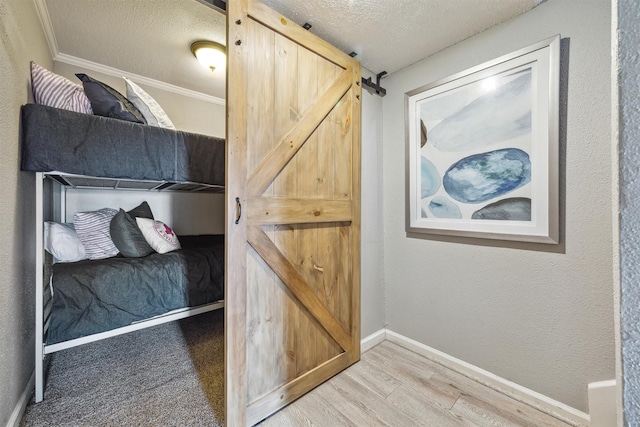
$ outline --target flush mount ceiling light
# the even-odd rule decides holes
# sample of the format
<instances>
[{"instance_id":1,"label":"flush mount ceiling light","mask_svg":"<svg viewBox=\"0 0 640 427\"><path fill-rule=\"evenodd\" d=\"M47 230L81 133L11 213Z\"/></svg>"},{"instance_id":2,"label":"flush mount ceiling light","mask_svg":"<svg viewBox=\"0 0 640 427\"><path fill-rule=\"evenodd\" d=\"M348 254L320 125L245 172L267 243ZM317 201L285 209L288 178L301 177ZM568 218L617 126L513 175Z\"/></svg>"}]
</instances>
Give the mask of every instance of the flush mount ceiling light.
<instances>
[{"instance_id":1,"label":"flush mount ceiling light","mask_svg":"<svg viewBox=\"0 0 640 427\"><path fill-rule=\"evenodd\" d=\"M217 68L224 68L226 65L226 48L222 45L218 43L210 41L196 41L191 44L191 51L201 64L213 71Z\"/></svg>"}]
</instances>

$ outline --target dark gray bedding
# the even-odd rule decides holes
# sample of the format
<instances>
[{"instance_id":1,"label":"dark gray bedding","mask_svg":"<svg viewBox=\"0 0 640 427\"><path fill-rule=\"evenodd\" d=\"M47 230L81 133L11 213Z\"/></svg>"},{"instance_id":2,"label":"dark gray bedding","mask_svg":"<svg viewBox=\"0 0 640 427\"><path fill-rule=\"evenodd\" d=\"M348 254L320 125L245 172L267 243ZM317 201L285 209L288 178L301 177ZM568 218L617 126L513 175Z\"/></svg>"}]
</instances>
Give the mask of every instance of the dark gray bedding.
<instances>
[{"instance_id":1,"label":"dark gray bedding","mask_svg":"<svg viewBox=\"0 0 640 427\"><path fill-rule=\"evenodd\" d=\"M53 264L53 304L47 344L52 344L117 328L180 308L197 306L224 299L224 235L209 236L183 236L179 238L183 249L165 254L154 254L141 258L116 257L107 259Z\"/></svg>"},{"instance_id":2,"label":"dark gray bedding","mask_svg":"<svg viewBox=\"0 0 640 427\"><path fill-rule=\"evenodd\" d=\"M27 104L22 107L21 115L22 143L21 170L41 173L54 171L99 177L178 182L196 182L223 186L225 178L225 139L144 125L116 119L78 113L35 104Z\"/></svg>"}]
</instances>

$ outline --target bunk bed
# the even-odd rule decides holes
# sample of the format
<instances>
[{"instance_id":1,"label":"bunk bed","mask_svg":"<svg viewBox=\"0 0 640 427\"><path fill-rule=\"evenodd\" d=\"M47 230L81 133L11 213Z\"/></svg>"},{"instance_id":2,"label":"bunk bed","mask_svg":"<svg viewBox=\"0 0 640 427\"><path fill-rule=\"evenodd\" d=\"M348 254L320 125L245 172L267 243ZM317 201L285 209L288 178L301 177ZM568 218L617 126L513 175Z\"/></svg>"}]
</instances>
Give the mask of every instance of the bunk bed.
<instances>
[{"instance_id":1,"label":"bunk bed","mask_svg":"<svg viewBox=\"0 0 640 427\"><path fill-rule=\"evenodd\" d=\"M44 221L63 221L67 215L64 195L68 188L100 188L153 191L224 192L225 141L219 138L162 128L105 117L64 110L37 104L26 104L21 109L21 170L36 173L36 243L37 247L36 302L36 401L43 400L44 384L44 359L46 355L64 349L224 307L224 236L180 236L181 249L163 254L155 253L139 258L116 257L57 264L52 255L44 251Z\"/></svg>"}]
</instances>

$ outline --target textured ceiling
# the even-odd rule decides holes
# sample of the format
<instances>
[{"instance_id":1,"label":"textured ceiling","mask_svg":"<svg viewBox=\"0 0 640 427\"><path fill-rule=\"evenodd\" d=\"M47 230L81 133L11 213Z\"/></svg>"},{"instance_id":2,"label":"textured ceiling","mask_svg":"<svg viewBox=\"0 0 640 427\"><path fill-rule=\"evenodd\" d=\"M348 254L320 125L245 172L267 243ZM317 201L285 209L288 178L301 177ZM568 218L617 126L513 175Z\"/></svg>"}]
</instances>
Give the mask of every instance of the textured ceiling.
<instances>
[{"instance_id":1,"label":"textured ceiling","mask_svg":"<svg viewBox=\"0 0 640 427\"><path fill-rule=\"evenodd\" d=\"M390 74L467 38L535 7L542 0L324 0L263 0L263 2L299 24L308 23L312 25L311 31L346 52L355 52L363 67L375 73L386 71Z\"/></svg>"},{"instance_id":2,"label":"textured ceiling","mask_svg":"<svg viewBox=\"0 0 640 427\"><path fill-rule=\"evenodd\" d=\"M59 53L84 59L135 74L221 98L225 96L223 70L211 72L198 64L189 49L191 42L202 38L225 44L225 17L204 3L209 0L36 0L46 5ZM268 0L263 2L299 24L312 23L311 31L346 52L354 51L364 67L375 73L383 71L391 73L486 29L535 7L540 0Z\"/></svg>"}]
</instances>

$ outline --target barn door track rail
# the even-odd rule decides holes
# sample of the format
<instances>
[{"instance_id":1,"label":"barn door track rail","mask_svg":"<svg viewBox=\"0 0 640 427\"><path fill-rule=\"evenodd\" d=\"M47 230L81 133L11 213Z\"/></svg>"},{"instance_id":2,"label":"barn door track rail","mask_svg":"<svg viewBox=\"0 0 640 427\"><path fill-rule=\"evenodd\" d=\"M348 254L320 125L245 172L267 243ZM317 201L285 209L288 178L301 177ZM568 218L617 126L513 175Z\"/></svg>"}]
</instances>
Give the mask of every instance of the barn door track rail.
<instances>
[{"instance_id":1,"label":"barn door track rail","mask_svg":"<svg viewBox=\"0 0 640 427\"><path fill-rule=\"evenodd\" d=\"M371 93L384 97L386 94L386 88L381 87L380 83L381 79L388 73L385 71L381 71L383 72L377 74L375 84L371 77L367 78L361 78L363 87ZM226 13L227 5L225 0L199 0L206 3L223 13ZM310 30L313 26L306 21L302 27L306 30ZM354 57L358 54L354 52L350 52L349 56Z\"/></svg>"},{"instance_id":2,"label":"barn door track rail","mask_svg":"<svg viewBox=\"0 0 640 427\"><path fill-rule=\"evenodd\" d=\"M362 78L363 87L373 94L374 93L382 97L386 96L386 89L381 87L380 84L381 79L388 73L386 71L382 71L382 72L376 75L376 82L374 83L371 77L367 78Z\"/></svg>"}]
</instances>

